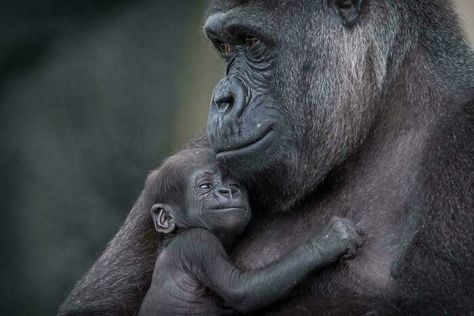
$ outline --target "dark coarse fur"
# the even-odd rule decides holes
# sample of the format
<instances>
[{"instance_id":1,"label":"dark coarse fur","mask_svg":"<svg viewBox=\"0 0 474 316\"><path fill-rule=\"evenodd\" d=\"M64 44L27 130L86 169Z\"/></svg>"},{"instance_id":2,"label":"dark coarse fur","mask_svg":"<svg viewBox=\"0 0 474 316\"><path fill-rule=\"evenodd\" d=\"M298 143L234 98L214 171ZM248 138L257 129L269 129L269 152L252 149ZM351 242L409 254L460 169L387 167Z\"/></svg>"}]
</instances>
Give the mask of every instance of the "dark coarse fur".
<instances>
[{"instance_id":1,"label":"dark coarse fur","mask_svg":"<svg viewBox=\"0 0 474 316\"><path fill-rule=\"evenodd\" d=\"M326 6L327 1L300 0L221 1L214 2L209 13L211 22L221 19L239 22L270 39L274 58L270 75L265 76L267 96L272 109L278 109L285 128L278 152L257 161L258 168L250 170L235 163L232 169L254 180L252 196L258 197L254 207L255 220L239 242L233 257L240 265L251 269L263 266L285 254L334 215L350 218L367 233L367 241L356 258L346 264L313 276L303 285L293 291L293 296L257 314L266 315L435 314L468 314L474 312L474 61L472 51L465 42L450 0L364 0L358 21L350 27L343 26L336 14ZM78 284L60 310L61 315L134 315L148 286L159 241L154 236L148 216L150 202L142 195L122 228L98 261ZM197 140L191 146L206 142Z\"/></svg>"}]
</instances>

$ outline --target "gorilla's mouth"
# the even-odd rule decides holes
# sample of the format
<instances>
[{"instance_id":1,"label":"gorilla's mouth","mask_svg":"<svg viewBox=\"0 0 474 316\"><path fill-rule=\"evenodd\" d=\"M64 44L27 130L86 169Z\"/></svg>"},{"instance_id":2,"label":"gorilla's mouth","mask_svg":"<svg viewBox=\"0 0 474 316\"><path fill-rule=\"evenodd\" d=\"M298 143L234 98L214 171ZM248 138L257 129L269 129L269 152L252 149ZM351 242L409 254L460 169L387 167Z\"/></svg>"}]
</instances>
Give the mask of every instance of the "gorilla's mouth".
<instances>
[{"instance_id":1,"label":"gorilla's mouth","mask_svg":"<svg viewBox=\"0 0 474 316\"><path fill-rule=\"evenodd\" d=\"M239 154L251 153L259 149L268 147L271 143L275 135L273 124L268 124L257 133L252 136L248 138L243 140L239 140L231 145L225 145L215 149L216 150L217 158L222 158Z\"/></svg>"}]
</instances>

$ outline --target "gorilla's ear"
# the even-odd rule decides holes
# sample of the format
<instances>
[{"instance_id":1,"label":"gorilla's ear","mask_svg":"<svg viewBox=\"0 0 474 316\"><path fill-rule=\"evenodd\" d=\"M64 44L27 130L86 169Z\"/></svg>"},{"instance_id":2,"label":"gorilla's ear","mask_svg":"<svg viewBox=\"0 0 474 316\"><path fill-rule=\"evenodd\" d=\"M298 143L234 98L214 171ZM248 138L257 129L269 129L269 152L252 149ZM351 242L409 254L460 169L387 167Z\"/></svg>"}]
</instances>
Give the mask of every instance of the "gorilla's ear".
<instances>
[{"instance_id":1,"label":"gorilla's ear","mask_svg":"<svg viewBox=\"0 0 474 316\"><path fill-rule=\"evenodd\" d=\"M335 11L338 16L341 20L343 25L349 27L356 23L360 15L360 13L364 0L327 0L328 6Z\"/></svg>"},{"instance_id":2,"label":"gorilla's ear","mask_svg":"<svg viewBox=\"0 0 474 316\"><path fill-rule=\"evenodd\" d=\"M176 224L175 219L173 214L174 210L170 205L166 204L159 204L152 205L151 213L156 231L167 234L172 232L176 229Z\"/></svg>"}]
</instances>

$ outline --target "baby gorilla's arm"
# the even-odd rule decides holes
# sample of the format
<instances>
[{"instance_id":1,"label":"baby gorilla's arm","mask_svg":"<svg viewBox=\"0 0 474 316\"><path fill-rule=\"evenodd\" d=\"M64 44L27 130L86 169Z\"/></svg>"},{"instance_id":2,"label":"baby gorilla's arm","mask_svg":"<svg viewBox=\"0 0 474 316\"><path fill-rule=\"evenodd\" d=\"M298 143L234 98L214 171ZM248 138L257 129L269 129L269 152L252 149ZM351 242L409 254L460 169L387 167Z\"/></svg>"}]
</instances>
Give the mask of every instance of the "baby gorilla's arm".
<instances>
[{"instance_id":1,"label":"baby gorilla's arm","mask_svg":"<svg viewBox=\"0 0 474 316\"><path fill-rule=\"evenodd\" d=\"M221 297L229 306L241 312L246 313L260 309L284 297L291 289L305 278L309 273L332 263L342 256L354 256L358 247L362 244L362 237L350 220L334 218L331 222L320 234L304 243L279 260L265 267L253 271L243 272L237 269L230 260L218 239L210 233L201 231L194 241L198 241L199 265L196 270L198 279Z\"/></svg>"}]
</instances>

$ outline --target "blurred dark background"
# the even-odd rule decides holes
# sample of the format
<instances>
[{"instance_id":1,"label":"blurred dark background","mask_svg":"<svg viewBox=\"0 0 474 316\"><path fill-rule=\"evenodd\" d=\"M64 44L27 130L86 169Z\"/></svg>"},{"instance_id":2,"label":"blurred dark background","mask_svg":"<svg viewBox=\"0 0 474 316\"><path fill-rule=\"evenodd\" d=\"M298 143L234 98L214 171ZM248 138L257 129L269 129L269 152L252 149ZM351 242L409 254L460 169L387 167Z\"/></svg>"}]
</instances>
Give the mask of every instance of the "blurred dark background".
<instances>
[{"instance_id":1,"label":"blurred dark background","mask_svg":"<svg viewBox=\"0 0 474 316\"><path fill-rule=\"evenodd\" d=\"M205 40L200 28L207 0L157 0L92 0L70 1L48 0L1 0L0 6L0 241L2 258L0 262L0 315L53 315L74 284L96 259L117 230L140 192L147 173L190 137L205 128L208 105L213 86L225 69ZM457 1L466 20L466 30L474 30L474 0Z\"/></svg>"}]
</instances>

